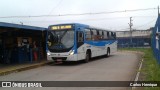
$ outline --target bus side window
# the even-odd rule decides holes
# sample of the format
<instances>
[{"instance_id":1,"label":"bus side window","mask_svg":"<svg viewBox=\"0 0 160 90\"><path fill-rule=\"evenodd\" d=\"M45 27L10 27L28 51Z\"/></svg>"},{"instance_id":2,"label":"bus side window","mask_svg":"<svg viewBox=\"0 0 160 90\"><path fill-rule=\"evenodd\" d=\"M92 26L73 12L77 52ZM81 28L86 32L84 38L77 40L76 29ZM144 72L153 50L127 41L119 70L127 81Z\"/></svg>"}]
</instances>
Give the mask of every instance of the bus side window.
<instances>
[{"instance_id":1,"label":"bus side window","mask_svg":"<svg viewBox=\"0 0 160 90\"><path fill-rule=\"evenodd\" d=\"M97 31L96 40L100 40L101 39L100 32L99 30L95 30Z\"/></svg>"},{"instance_id":2,"label":"bus side window","mask_svg":"<svg viewBox=\"0 0 160 90\"><path fill-rule=\"evenodd\" d=\"M103 40L103 31L99 31L99 40Z\"/></svg>"},{"instance_id":3,"label":"bus side window","mask_svg":"<svg viewBox=\"0 0 160 90\"><path fill-rule=\"evenodd\" d=\"M102 31L102 37L101 37L103 41L104 39L104 31Z\"/></svg>"},{"instance_id":4,"label":"bus side window","mask_svg":"<svg viewBox=\"0 0 160 90\"><path fill-rule=\"evenodd\" d=\"M97 31L95 30L91 30L92 34L92 40L97 40Z\"/></svg>"},{"instance_id":5,"label":"bus side window","mask_svg":"<svg viewBox=\"0 0 160 90\"><path fill-rule=\"evenodd\" d=\"M116 39L116 31L114 34L114 39Z\"/></svg>"},{"instance_id":6,"label":"bus side window","mask_svg":"<svg viewBox=\"0 0 160 90\"><path fill-rule=\"evenodd\" d=\"M91 40L92 39L91 34L92 36L90 29L85 29L85 34L86 40Z\"/></svg>"},{"instance_id":7,"label":"bus side window","mask_svg":"<svg viewBox=\"0 0 160 90\"><path fill-rule=\"evenodd\" d=\"M115 33L113 32L111 32L111 39L115 39Z\"/></svg>"},{"instance_id":8,"label":"bus side window","mask_svg":"<svg viewBox=\"0 0 160 90\"><path fill-rule=\"evenodd\" d=\"M110 39L110 35L108 31L107 34L107 39Z\"/></svg>"},{"instance_id":9,"label":"bus side window","mask_svg":"<svg viewBox=\"0 0 160 90\"><path fill-rule=\"evenodd\" d=\"M99 35L99 31L97 30L96 29L97 35Z\"/></svg>"},{"instance_id":10,"label":"bus side window","mask_svg":"<svg viewBox=\"0 0 160 90\"><path fill-rule=\"evenodd\" d=\"M112 36L110 31L109 34L109 39L112 39Z\"/></svg>"},{"instance_id":11,"label":"bus side window","mask_svg":"<svg viewBox=\"0 0 160 90\"><path fill-rule=\"evenodd\" d=\"M107 38L107 31L103 31L104 33L104 40L108 39Z\"/></svg>"}]
</instances>

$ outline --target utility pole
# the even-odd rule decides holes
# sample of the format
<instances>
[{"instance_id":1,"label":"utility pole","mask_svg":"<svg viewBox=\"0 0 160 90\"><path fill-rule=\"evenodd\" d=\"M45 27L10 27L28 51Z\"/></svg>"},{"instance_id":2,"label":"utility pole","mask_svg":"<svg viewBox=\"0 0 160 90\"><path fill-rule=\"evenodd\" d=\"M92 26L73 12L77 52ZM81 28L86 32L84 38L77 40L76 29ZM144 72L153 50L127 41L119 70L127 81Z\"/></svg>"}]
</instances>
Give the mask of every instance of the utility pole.
<instances>
[{"instance_id":1,"label":"utility pole","mask_svg":"<svg viewBox=\"0 0 160 90\"><path fill-rule=\"evenodd\" d=\"M130 17L130 23L128 23L130 28L130 44L132 44L132 27L133 25L132 20L133 22L132 17Z\"/></svg>"},{"instance_id":2,"label":"utility pole","mask_svg":"<svg viewBox=\"0 0 160 90\"><path fill-rule=\"evenodd\" d=\"M159 5L158 8L158 16L160 16L159 9Z\"/></svg>"}]
</instances>

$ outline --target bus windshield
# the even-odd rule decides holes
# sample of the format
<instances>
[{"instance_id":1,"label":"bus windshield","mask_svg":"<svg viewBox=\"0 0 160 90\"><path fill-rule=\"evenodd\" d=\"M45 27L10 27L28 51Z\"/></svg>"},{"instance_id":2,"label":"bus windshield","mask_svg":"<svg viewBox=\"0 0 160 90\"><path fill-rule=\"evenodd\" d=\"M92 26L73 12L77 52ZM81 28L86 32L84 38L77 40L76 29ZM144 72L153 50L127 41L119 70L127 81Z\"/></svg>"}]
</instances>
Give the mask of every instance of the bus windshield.
<instances>
[{"instance_id":1,"label":"bus windshield","mask_svg":"<svg viewBox=\"0 0 160 90\"><path fill-rule=\"evenodd\" d=\"M68 51L73 47L74 43L74 31L72 30L57 30L53 31L48 31L48 49L52 52L67 52Z\"/></svg>"}]
</instances>

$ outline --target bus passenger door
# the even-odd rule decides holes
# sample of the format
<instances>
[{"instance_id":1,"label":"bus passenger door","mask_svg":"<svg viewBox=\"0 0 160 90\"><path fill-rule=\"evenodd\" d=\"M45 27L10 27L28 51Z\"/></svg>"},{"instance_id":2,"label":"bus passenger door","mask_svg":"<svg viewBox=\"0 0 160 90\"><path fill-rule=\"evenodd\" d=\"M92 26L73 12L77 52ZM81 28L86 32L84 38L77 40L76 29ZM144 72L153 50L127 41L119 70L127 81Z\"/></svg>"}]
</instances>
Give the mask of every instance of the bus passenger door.
<instances>
[{"instance_id":1,"label":"bus passenger door","mask_svg":"<svg viewBox=\"0 0 160 90\"><path fill-rule=\"evenodd\" d=\"M84 57L85 53L85 52L83 44L84 46L84 33L81 31L77 31L77 50L78 58L76 59L81 60L85 58L85 55Z\"/></svg>"}]
</instances>

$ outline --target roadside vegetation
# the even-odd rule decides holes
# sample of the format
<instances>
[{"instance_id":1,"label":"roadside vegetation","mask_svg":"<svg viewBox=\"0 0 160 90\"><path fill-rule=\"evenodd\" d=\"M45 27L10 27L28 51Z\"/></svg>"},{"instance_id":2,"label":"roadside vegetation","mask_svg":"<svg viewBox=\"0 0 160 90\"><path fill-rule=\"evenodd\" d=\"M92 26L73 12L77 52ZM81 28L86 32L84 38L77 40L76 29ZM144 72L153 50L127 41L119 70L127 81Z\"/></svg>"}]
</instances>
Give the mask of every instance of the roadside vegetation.
<instances>
[{"instance_id":1,"label":"roadside vegetation","mask_svg":"<svg viewBox=\"0 0 160 90\"><path fill-rule=\"evenodd\" d=\"M151 48L121 48L123 49L118 49L120 50L135 51L139 51L144 53L143 60L143 66L141 72L142 74L140 75L144 75L141 77L144 77L143 80L140 81L160 81L160 66L156 60L154 56ZM153 87L148 87L143 89L148 90L160 90L160 87L156 87L152 88Z\"/></svg>"}]
</instances>

